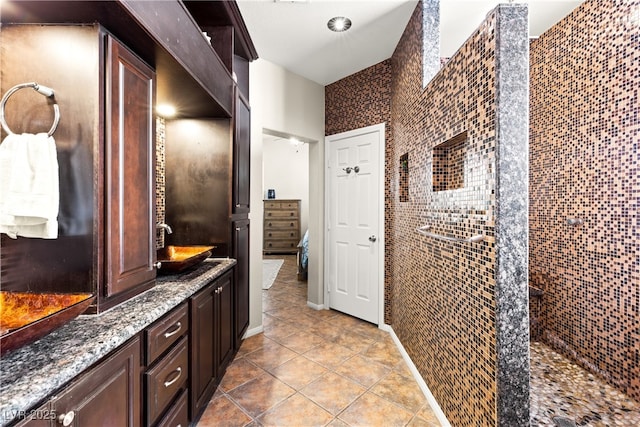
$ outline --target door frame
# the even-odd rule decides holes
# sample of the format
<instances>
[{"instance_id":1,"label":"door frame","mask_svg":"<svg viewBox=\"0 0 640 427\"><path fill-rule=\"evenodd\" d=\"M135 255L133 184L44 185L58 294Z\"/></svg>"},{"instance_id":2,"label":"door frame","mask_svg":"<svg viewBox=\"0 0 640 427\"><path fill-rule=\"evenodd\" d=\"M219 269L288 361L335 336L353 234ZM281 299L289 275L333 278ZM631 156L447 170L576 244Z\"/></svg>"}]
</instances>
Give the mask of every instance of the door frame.
<instances>
[{"instance_id":1,"label":"door frame","mask_svg":"<svg viewBox=\"0 0 640 427\"><path fill-rule=\"evenodd\" d=\"M330 145L334 140L348 138L362 134L378 132L379 138L379 178L378 211L379 217L377 234L380 247L378 253L378 295L379 299L378 316L378 327L385 325L384 316L385 252L385 144L386 140L385 135L386 126L385 122L378 124L331 135L325 137L324 169L325 175L324 206L324 275L323 287L324 291L324 309L330 310L330 295L328 283L329 273L330 250L329 229L329 216L331 205L329 162L330 162Z\"/></svg>"}]
</instances>

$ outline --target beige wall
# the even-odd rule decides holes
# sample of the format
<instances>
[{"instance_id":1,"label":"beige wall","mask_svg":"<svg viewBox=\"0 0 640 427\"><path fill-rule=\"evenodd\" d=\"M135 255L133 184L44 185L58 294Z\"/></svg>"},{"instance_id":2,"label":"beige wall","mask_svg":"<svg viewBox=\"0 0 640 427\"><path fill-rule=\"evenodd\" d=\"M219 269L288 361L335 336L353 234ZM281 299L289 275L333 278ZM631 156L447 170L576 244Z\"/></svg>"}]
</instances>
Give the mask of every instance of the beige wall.
<instances>
[{"instance_id":1,"label":"beige wall","mask_svg":"<svg viewBox=\"0 0 640 427\"><path fill-rule=\"evenodd\" d=\"M323 166L324 140L324 87L260 58L250 64L251 144L251 174L250 297L250 332L261 327L262 299L261 300L263 219L262 207L263 193L263 148L262 133L264 128L276 131L300 136L317 142L309 144L309 228L310 232L309 247L309 274L308 282L309 290L308 301L315 305L322 305L322 265L323 241L322 230L324 206L323 202L324 182Z\"/></svg>"}]
</instances>

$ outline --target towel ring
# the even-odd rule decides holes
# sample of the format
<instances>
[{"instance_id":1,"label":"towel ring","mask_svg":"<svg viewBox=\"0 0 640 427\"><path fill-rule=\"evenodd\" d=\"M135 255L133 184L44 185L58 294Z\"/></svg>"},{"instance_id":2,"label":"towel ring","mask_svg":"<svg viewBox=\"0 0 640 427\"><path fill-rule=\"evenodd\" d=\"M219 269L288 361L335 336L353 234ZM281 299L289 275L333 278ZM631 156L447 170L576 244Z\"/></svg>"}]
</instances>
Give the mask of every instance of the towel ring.
<instances>
[{"instance_id":1,"label":"towel ring","mask_svg":"<svg viewBox=\"0 0 640 427\"><path fill-rule=\"evenodd\" d=\"M31 88L48 98L52 98L54 95L53 89L36 83L37 82L32 82L28 83L22 83L10 88L2 98L0 102L0 123L9 136L14 134L10 129L5 119L5 107L7 101L12 94L23 88ZM54 121L52 127L48 132L48 136L52 136L56 130L58 126L60 118L60 113L58 104L54 102L53 106L54 110Z\"/></svg>"}]
</instances>

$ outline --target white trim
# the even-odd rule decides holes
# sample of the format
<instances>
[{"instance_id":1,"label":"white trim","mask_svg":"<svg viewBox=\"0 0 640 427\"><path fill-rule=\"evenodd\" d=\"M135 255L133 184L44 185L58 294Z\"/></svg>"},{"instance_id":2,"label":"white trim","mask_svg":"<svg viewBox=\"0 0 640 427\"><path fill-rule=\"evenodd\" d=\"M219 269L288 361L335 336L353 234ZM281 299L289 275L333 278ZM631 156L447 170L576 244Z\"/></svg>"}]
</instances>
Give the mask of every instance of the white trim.
<instances>
[{"instance_id":1,"label":"white trim","mask_svg":"<svg viewBox=\"0 0 640 427\"><path fill-rule=\"evenodd\" d=\"M395 344L402 356L413 376L423 393L434 413L443 427L451 427L451 426L440 406L428 387L426 383L395 333L391 325L385 324L380 326L381 329L389 333Z\"/></svg>"},{"instance_id":2,"label":"white trim","mask_svg":"<svg viewBox=\"0 0 640 427\"><path fill-rule=\"evenodd\" d=\"M255 328L249 329L244 333L243 339L245 339L255 335L257 335L263 332L263 326L261 325Z\"/></svg>"},{"instance_id":3,"label":"white trim","mask_svg":"<svg viewBox=\"0 0 640 427\"><path fill-rule=\"evenodd\" d=\"M385 256L385 179L385 158L386 136L385 132L386 126L385 122L379 124L373 125L337 134L331 135L325 137L325 154L324 159L325 181L325 189L324 204L325 208L324 223L324 283L324 307L330 310L330 297L328 281L330 277L329 266L331 260L329 255L330 243L329 237L330 199L330 180L331 176L328 172L330 157L330 144L333 139L342 139L366 133L378 132L380 137L379 142L379 169L378 173L379 177L379 203L378 207L379 211L379 216L377 236L379 245L378 274L379 305L378 310L378 325L384 325L384 288L385 278L384 274Z\"/></svg>"},{"instance_id":4,"label":"white trim","mask_svg":"<svg viewBox=\"0 0 640 427\"><path fill-rule=\"evenodd\" d=\"M325 305L323 304L315 304L309 301L307 301L307 306L315 310L323 310L325 309ZM328 309L327 307L326 309Z\"/></svg>"}]
</instances>

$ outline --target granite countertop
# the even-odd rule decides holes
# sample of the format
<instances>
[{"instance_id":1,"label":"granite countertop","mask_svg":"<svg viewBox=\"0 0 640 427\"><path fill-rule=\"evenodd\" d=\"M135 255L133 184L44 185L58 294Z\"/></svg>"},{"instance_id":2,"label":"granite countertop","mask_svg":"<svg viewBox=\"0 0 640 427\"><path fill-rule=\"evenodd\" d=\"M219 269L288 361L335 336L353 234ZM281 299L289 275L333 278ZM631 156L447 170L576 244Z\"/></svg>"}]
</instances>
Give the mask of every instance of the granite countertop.
<instances>
[{"instance_id":1,"label":"granite countertop","mask_svg":"<svg viewBox=\"0 0 640 427\"><path fill-rule=\"evenodd\" d=\"M3 356L0 362L0 426L6 425L37 405L85 370L94 364L195 293L212 280L231 268L237 262L233 259L225 258L208 259L191 271L181 274L158 276L156 286L141 294L134 297L99 315L82 315L37 341Z\"/></svg>"}]
</instances>

